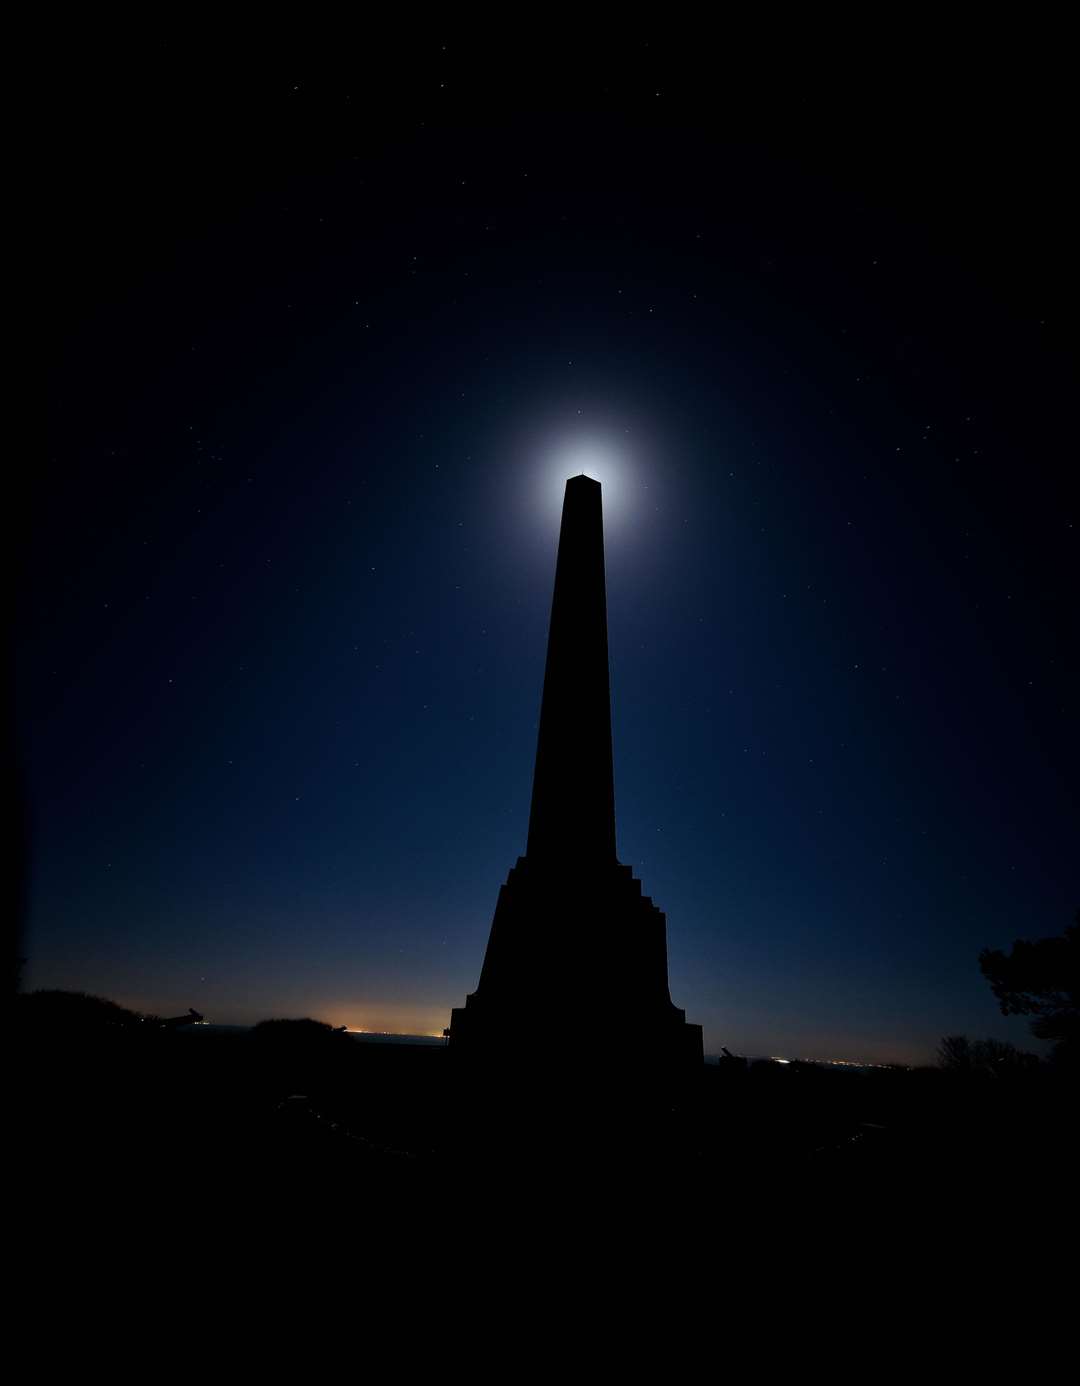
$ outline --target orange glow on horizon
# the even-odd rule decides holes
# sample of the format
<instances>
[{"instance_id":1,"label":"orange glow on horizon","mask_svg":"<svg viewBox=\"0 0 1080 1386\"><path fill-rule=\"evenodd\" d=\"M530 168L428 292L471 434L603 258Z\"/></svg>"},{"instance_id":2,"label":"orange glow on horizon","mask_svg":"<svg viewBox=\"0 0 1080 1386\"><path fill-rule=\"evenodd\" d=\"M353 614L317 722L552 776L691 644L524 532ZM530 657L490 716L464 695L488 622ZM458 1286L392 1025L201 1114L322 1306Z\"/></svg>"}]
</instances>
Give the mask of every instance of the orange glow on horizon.
<instances>
[{"instance_id":1,"label":"orange glow on horizon","mask_svg":"<svg viewBox=\"0 0 1080 1386\"><path fill-rule=\"evenodd\" d=\"M444 1029L450 1023L450 1007L427 1009L406 1004L399 1007L392 1004L378 1003L372 1006L343 1002L308 1012L317 1018L326 1020L337 1028L344 1027L348 1033L367 1035L409 1035L442 1039Z\"/></svg>"}]
</instances>

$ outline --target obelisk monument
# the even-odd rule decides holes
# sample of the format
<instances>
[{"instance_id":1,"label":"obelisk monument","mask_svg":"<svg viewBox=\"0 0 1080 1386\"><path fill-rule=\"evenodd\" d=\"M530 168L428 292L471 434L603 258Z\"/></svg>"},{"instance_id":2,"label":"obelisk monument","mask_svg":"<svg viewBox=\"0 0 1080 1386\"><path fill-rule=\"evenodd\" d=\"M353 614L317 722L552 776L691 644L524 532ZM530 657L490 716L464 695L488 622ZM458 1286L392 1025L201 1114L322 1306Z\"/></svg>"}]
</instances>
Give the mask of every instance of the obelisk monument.
<instances>
[{"instance_id":1,"label":"obelisk monument","mask_svg":"<svg viewBox=\"0 0 1080 1386\"><path fill-rule=\"evenodd\" d=\"M642 891L630 868L617 860L601 486L583 475L567 480L562 515L526 851L501 887L477 990L452 1012L449 1045L460 1054L495 1063L532 1061L565 1071L604 1062L607 1056L656 1070L685 1069L703 1063L701 1026L686 1024L685 1012L672 1005L668 988L665 916Z\"/></svg>"}]
</instances>

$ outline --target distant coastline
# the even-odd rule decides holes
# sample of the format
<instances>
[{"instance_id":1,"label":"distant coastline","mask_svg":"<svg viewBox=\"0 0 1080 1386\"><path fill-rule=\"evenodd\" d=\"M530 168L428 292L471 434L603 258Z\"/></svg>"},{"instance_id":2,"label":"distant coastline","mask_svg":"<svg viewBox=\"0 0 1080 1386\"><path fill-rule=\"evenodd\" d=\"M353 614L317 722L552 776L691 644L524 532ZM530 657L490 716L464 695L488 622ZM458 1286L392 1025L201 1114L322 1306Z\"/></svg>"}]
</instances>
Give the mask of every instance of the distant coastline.
<instances>
[{"instance_id":1,"label":"distant coastline","mask_svg":"<svg viewBox=\"0 0 1080 1386\"><path fill-rule=\"evenodd\" d=\"M352 1031L344 1031L351 1038L359 1042L414 1045L445 1046L445 1040L442 1036L399 1034L386 1032ZM190 1034L239 1034L251 1031L254 1027L252 1025L203 1022L184 1027L179 1033Z\"/></svg>"},{"instance_id":2,"label":"distant coastline","mask_svg":"<svg viewBox=\"0 0 1080 1386\"><path fill-rule=\"evenodd\" d=\"M345 1032L357 1042L378 1044L431 1046L444 1047L446 1040L440 1036L350 1030ZM868 1062L813 1060L792 1060L770 1055L741 1055L749 1064L772 1062L783 1064L794 1062L816 1067L859 1072L891 1067L906 1067L906 1065L886 1065ZM180 1033L192 1034L207 1033L223 1034L228 1033L244 1033L253 1029L250 1025L203 1022L183 1029ZM705 1054L706 1065L718 1065L724 1056L715 1054Z\"/></svg>"}]
</instances>

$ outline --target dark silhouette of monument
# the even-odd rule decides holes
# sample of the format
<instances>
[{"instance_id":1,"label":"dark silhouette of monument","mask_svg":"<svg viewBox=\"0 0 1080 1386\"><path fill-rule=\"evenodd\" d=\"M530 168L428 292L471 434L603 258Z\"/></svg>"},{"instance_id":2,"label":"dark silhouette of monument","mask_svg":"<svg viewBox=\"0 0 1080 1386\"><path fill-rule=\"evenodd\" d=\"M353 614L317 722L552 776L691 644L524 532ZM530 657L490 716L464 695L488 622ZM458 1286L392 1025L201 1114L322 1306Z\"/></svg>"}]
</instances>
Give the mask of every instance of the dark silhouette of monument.
<instances>
[{"instance_id":1,"label":"dark silhouette of monument","mask_svg":"<svg viewBox=\"0 0 1080 1386\"><path fill-rule=\"evenodd\" d=\"M582 475L566 482L550 627L526 854L518 859L500 891L478 986L451 1015L450 1050L496 1064L533 1061L558 1073L585 1072L616 1059L633 1071L675 1072L703 1063L702 1032L671 1002L668 985L665 917L616 854L612 747L601 484Z\"/></svg>"}]
</instances>

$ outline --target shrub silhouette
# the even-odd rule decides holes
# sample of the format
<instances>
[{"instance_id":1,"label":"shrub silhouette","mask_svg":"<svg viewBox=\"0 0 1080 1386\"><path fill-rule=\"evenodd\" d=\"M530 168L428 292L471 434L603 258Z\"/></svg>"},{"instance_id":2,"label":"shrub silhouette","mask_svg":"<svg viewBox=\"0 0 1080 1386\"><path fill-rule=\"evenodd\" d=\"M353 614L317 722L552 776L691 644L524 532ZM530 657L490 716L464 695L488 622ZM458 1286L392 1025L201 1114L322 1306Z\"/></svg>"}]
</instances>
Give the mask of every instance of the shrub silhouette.
<instances>
[{"instance_id":1,"label":"shrub silhouette","mask_svg":"<svg viewBox=\"0 0 1080 1386\"><path fill-rule=\"evenodd\" d=\"M248 1038L249 1051L256 1064L256 1072L273 1085L307 1092L333 1082L344 1064L355 1058L354 1046L347 1036L335 1030L331 1025L309 1018L294 1019L268 1019L253 1027Z\"/></svg>"},{"instance_id":2,"label":"shrub silhouette","mask_svg":"<svg viewBox=\"0 0 1080 1386\"><path fill-rule=\"evenodd\" d=\"M134 1029L157 1018L143 1016L105 998L83 992L72 992L60 990L40 990L16 996L16 1017L21 1025L47 1031L91 1031L96 1033Z\"/></svg>"},{"instance_id":3,"label":"shrub silhouette","mask_svg":"<svg viewBox=\"0 0 1080 1386\"><path fill-rule=\"evenodd\" d=\"M305 1049L340 1044L342 1037L341 1032L329 1024L310 1018L274 1018L259 1022L252 1028L251 1037L261 1045L285 1049Z\"/></svg>"}]
</instances>

